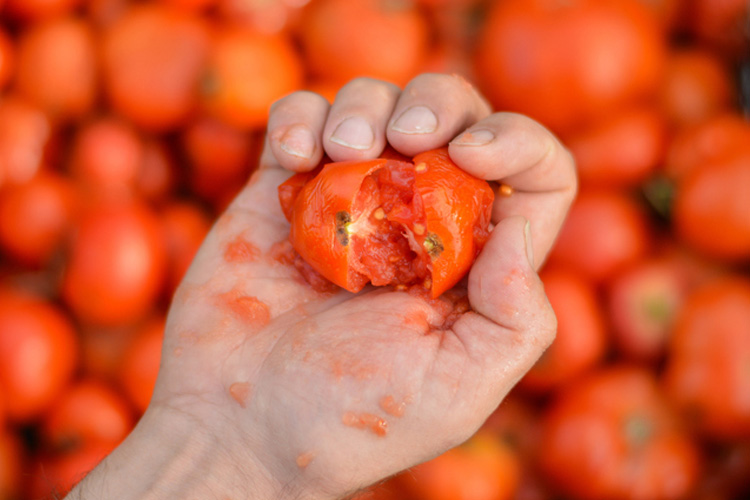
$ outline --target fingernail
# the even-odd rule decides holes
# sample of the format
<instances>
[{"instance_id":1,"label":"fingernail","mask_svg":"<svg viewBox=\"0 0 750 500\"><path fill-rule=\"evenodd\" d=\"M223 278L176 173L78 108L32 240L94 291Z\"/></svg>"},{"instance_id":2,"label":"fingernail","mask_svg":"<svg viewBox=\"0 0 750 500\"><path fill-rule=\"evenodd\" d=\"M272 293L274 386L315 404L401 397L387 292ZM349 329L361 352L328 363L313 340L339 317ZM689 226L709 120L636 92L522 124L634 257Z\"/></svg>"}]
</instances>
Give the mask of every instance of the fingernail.
<instances>
[{"instance_id":1,"label":"fingernail","mask_svg":"<svg viewBox=\"0 0 750 500\"><path fill-rule=\"evenodd\" d=\"M315 138L309 128L304 125L294 125L287 130L285 134L281 137L279 147L285 152L290 155L307 159L311 158L315 148Z\"/></svg>"},{"instance_id":2,"label":"fingernail","mask_svg":"<svg viewBox=\"0 0 750 500\"><path fill-rule=\"evenodd\" d=\"M364 119L360 117L350 117L341 122L336 128L331 136L330 141L346 147L358 150L366 150L372 147L374 140L374 133L370 124Z\"/></svg>"},{"instance_id":3,"label":"fingernail","mask_svg":"<svg viewBox=\"0 0 750 500\"><path fill-rule=\"evenodd\" d=\"M527 257L530 265L533 269L534 265L534 253L530 226L530 222L527 220L524 227L524 235L526 250Z\"/></svg>"},{"instance_id":4,"label":"fingernail","mask_svg":"<svg viewBox=\"0 0 750 500\"><path fill-rule=\"evenodd\" d=\"M433 132L437 129L438 121L436 115L428 107L422 106L414 106L403 112L395 122L391 125L391 129L406 134L424 134Z\"/></svg>"},{"instance_id":5,"label":"fingernail","mask_svg":"<svg viewBox=\"0 0 750 500\"><path fill-rule=\"evenodd\" d=\"M485 129L478 130L465 132L453 140L451 144L466 146L479 146L487 144L495 139L495 135L492 131Z\"/></svg>"}]
</instances>

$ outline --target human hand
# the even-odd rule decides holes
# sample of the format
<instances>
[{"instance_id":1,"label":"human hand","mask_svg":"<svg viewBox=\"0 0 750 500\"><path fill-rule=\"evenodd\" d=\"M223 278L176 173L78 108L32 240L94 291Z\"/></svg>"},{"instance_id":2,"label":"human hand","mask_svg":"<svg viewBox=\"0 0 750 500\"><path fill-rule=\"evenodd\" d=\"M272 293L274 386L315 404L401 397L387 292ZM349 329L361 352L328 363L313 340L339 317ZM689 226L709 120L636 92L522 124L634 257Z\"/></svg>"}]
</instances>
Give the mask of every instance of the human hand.
<instances>
[{"instance_id":1,"label":"human hand","mask_svg":"<svg viewBox=\"0 0 750 500\"><path fill-rule=\"evenodd\" d=\"M359 78L343 88L331 106L322 97L305 91L292 94L273 105L259 169L209 234L174 298L167 323L161 369L151 405L131 437L70 496L84 499L87 488L116 488L112 470L128 476L129 494L142 499L133 488L134 481L155 497L266 498L339 498L453 447L472 435L554 338L556 323L536 271L551 247L576 190L573 160L552 134L528 118L510 113L493 113L476 91L459 77L429 74L416 77L403 91L385 82ZM293 266L276 257L290 229L280 210L276 189L292 172L314 169L324 152L335 161L378 157L387 142L407 156L448 144L451 158L468 173L513 187L513 195L497 197L493 211L494 231L465 281L437 301L389 288L368 288L357 294L316 292Z\"/></svg>"}]
</instances>

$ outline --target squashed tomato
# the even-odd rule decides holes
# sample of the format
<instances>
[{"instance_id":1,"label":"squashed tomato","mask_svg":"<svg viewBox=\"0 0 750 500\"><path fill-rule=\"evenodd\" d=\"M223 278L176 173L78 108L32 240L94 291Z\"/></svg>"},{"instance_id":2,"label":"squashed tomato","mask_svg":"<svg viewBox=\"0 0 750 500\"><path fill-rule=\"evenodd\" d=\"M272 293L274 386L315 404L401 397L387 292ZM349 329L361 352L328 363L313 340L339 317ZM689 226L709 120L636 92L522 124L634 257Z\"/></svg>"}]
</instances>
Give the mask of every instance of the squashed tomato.
<instances>
[{"instance_id":1,"label":"squashed tomato","mask_svg":"<svg viewBox=\"0 0 750 500\"><path fill-rule=\"evenodd\" d=\"M423 284L435 298L456 284L468 270L489 236L489 226L494 194L488 183L461 170L449 158L446 148L420 153L412 161L391 152L378 159L324 164L319 172L296 174L278 188L283 211L291 224L290 239L294 248L307 263L332 282L352 292L360 291L369 281L375 286Z\"/></svg>"}]
</instances>

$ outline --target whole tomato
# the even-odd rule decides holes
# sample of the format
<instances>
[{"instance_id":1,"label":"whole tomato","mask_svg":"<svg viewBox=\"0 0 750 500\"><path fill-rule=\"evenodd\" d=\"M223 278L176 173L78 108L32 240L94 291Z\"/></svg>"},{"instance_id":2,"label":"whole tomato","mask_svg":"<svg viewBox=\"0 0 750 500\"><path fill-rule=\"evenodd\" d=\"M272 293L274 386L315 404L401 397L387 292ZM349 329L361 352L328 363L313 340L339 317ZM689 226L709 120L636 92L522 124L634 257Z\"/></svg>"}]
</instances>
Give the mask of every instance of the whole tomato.
<instances>
[{"instance_id":1,"label":"whole tomato","mask_svg":"<svg viewBox=\"0 0 750 500\"><path fill-rule=\"evenodd\" d=\"M64 245L64 240L75 221L79 205L76 189L69 179L57 173L42 171L27 182L8 187L0 197L0 247L18 262L28 266L37 267L48 263L53 256Z\"/></svg>"},{"instance_id":2,"label":"whole tomato","mask_svg":"<svg viewBox=\"0 0 750 500\"><path fill-rule=\"evenodd\" d=\"M158 4L147 4L130 5L126 11L105 30L102 41L102 53L103 75L105 90L114 110L143 128L156 131L172 130L182 125L195 108L202 73L209 50L209 33L207 25L201 17Z\"/></svg>"},{"instance_id":3,"label":"whole tomato","mask_svg":"<svg viewBox=\"0 0 750 500\"><path fill-rule=\"evenodd\" d=\"M201 104L210 115L241 129L262 129L266 122L269 108L273 102L298 88L303 82L303 64L288 34L264 35L253 29L239 26L228 26L220 30L213 42L207 64L203 74L200 89Z\"/></svg>"},{"instance_id":4,"label":"whole tomato","mask_svg":"<svg viewBox=\"0 0 750 500\"><path fill-rule=\"evenodd\" d=\"M647 499L653 500L686 498L696 484L701 468L699 450L688 433L680 429L678 419L664 400L654 374L644 368L616 365L590 375L567 387L548 408L542 427L540 465L561 493L576 499L606 500Z\"/></svg>"},{"instance_id":5,"label":"whole tomato","mask_svg":"<svg viewBox=\"0 0 750 500\"><path fill-rule=\"evenodd\" d=\"M134 201L112 201L97 203L87 209L81 220L71 245L69 258L62 286L63 297L79 319L84 323L105 326L132 324L143 318L155 306L163 285L166 271L165 246L157 217L147 205Z\"/></svg>"},{"instance_id":6,"label":"whole tomato","mask_svg":"<svg viewBox=\"0 0 750 500\"><path fill-rule=\"evenodd\" d=\"M17 55L16 87L20 93L39 106L57 121L66 121L80 119L92 110L98 91L98 57L95 37L92 29L85 21L71 17L53 19L31 26L20 38Z\"/></svg>"},{"instance_id":7,"label":"whole tomato","mask_svg":"<svg viewBox=\"0 0 750 500\"><path fill-rule=\"evenodd\" d=\"M668 142L667 123L663 114L653 107L643 106L616 113L567 138L566 143L575 159L581 185L586 186L622 188L638 186L651 176L663 162Z\"/></svg>"},{"instance_id":8,"label":"whole tomato","mask_svg":"<svg viewBox=\"0 0 750 500\"><path fill-rule=\"evenodd\" d=\"M18 422L28 422L37 417L51 405L69 383L75 369L78 356L76 333L68 317L57 307L44 299L19 293L11 289L0 290L0 392L3 392L9 418Z\"/></svg>"},{"instance_id":9,"label":"whole tomato","mask_svg":"<svg viewBox=\"0 0 750 500\"><path fill-rule=\"evenodd\" d=\"M598 283L606 282L622 269L646 255L651 245L652 231L651 223L644 209L638 201L621 190L605 189L582 189L572 206L562 228L556 245L550 253L549 263L569 268Z\"/></svg>"},{"instance_id":10,"label":"whole tomato","mask_svg":"<svg viewBox=\"0 0 750 500\"><path fill-rule=\"evenodd\" d=\"M702 285L689 295L677 318L674 330L668 346L668 354L664 380L666 391L682 410L688 420L709 437L727 440L750 438L750 394L747 389L750 385L750 325L750 282L746 277L730 276Z\"/></svg>"},{"instance_id":11,"label":"whole tomato","mask_svg":"<svg viewBox=\"0 0 750 500\"><path fill-rule=\"evenodd\" d=\"M5 94L0 96L0 187L5 185L21 183L29 180L42 168L52 137L52 124L46 114L40 109L17 96Z\"/></svg>"},{"instance_id":12,"label":"whole tomato","mask_svg":"<svg viewBox=\"0 0 750 500\"><path fill-rule=\"evenodd\" d=\"M291 224L290 239L294 248L315 270L334 283L352 292L360 291L369 281L375 286L423 284L435 298L456 284L468 270L489 235L488 231L494 194L488 183L463 172L449 158L446 148L420 153L411 161L390 157L364 161L328 163L317 173L296 174L278 188L282 207Z\"/></svg>"},{"instance_id":13,"label":"whole tomato","mask_svg":"<svg viewBox=\"0 0 750 500\"><path fill-rule=\"evenodd\" d=\"M750 184L750 146L746 143L743 148L723 157L697 165L679 180L672 210L674 226L679 237L698 251L715 258L737 261L747 261L750 257L750 199L747 188Z\"/></svg>"},{"instance_id":14,"label":"whole tomato","mask_svg":"<svg viewBox=\"0 0 750 500\"><path fill-rule=\"evenodd\" d=\"M493 3L483 24L476 51L476 70L479 86L497 109L505 109L528 114L559 133L564 133L608 115L626 105L655 93L659 85L666 52L666 45L663 29L652 12L637 0L602 1L598 0L507 0Z\"/></svg>"}]
</instances>

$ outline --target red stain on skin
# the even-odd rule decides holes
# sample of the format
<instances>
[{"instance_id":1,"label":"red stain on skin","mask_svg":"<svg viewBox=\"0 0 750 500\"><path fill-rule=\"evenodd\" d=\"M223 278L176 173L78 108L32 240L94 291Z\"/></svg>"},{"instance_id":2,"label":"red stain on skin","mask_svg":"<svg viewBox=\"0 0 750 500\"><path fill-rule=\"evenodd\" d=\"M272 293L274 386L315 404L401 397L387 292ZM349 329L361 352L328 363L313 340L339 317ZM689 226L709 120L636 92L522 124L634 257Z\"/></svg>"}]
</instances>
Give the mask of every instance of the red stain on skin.
<instances>
[{"instance_id":1,"label":"red stain on skin","mask_svg":"<svg viewBox=\"0 0 750 500\"><path fill-rule=\"evenodd\" d=\"M457 320L467 312L471 310L468 296L465 291L457 290L450 290L446 292L438 298L432 298L429 291L418 285L407 288L406 292L425 301L442 320L428 323L428 328L424 329L426 333L432 330L449 330ZM405 325L409 325L410 318L417 318L419 314L415 313L405 319Z\"/></svg>"},{"instance_id":2,"label":"red stain on skin","mask_svg":"<svg viewBox=\"0 0 750 500\"><path fill-rule=\"evenodd\" d=\"M305 468L311 463L314 458L314 453L310 452L305 452L298 455L296 459L296 463L299 468Z\"/></svg>"},{"instance_id":3,"label":"red stain on skin","mask_svg":"<svg viewBox=\"0 0 750 500\"><path fill-rule=\"evenodd\" d=\"M284 265L292 266L299 272L301 279L317 292L323 294L331 294L341 290L338 286L329 281L309 265L294 249L288 239L272 244L268 255L271 260Z\"/></svg>"},{"instance_id":4,"label":"red stain on skin","mask_svg":"<svg viewBox=\"0 0 750 500\"><path fill-rule=\"evenodd\" d=\"M372 414L366 413L357 414L352 412L347 412L342 417L342 422L347 426L356 428L369 430L379 437L384 437L387 433L387 422L382 418Z\"/></svg>"},{"instance_id":5,"label":"red stain on skin","mask_svg":"<svg viewBox=\"0 0 750 500\"><path fill-rule=\"evenodd\" d=\"M231 263L241 263L252 262L256 260L260 254L259 249L240 234L226 246L224 253L224 261Z\"/></svg>"},{"instance_id":6,"label":"red stain on skin","mask_svg":"<svg viewBox=\"0 0 750 500\"><path fill-rule=\"evenodd\" d=\"M384 411L390 415L397 417L403 416L405 409L406 403L405 401L397 402L395 398L391 395L387 395L380 399L379 404L380 408Z\"/></svg>"},{"instance_id":7,"label":"red stain on skin","mask_svg":"<svg viewBox=\"0 0 750 500\"><path fill-rule=\"evenodd\" d=\"M235 289L217 296L220 304L227 308L239 319L244 323L256 327L262 327L269 323L270 319L270 311L268 305L261 301L255 297L242 294Z\"/></svg>"},{"instance_id":8,"label":"red stain on skin","mask_svg":"<svg viewBox=\"0 0 750 500\"><path fill-rule=\"evenodd\" d=\"M427 332L430 326L427 317L427 311L419 309L406 314L403 318L403 324L406 328L415 330L420 331Z\"/></svg>"},{"instance_id":9,"label":"red stain on skin","mask_svg":"<svg viewBox=\"0 0 750 500\"><path fill-rule=\"evenodd\" d=\"M176 357L180 357L183 353L183 348L181 347L175 347L173 351L173 355Z\"/></svg>"},{"instance_id":10,"label":"red stain on skin","mask_svg":"<svg viewBox=\"0 0 750 500\"><path fill-rule=\"evenodd\" d=\"M235 382L229 386L229 393L234 400L239 404L242 409L246 408L247 401L250 393L250 384L246 382Z\"/></svg>"}]
</instances>

